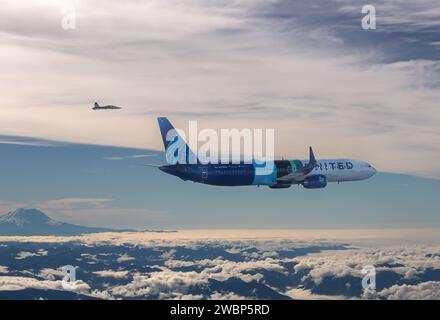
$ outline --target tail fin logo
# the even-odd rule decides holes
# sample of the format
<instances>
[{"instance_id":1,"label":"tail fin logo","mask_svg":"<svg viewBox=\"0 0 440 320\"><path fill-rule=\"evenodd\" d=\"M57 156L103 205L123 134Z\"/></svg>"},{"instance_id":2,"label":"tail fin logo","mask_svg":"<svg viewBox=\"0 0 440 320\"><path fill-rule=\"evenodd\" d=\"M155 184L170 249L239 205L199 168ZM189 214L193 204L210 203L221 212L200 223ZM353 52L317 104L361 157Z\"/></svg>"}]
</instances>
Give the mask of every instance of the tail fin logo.
<instances>
[{"instance_id":1,"label":"tail fin logo","mask_svg":"<svg viewBox=\"0 0 440 320\"><path fill-rule=\"evenodd\" d=\"M158 122L161 133L166 155L167 162L172 165L178 164L195 164L199 163L204 164L227 164L231 163L235 164L246 163L248 164L257 163L262 172L269 172L273 170L274 162L274 129L265 129L265 137L263 137L263 129L253 129L245 128L241 130L235 129L220 129L220 137L216 130L208 128L198 131L197 121L189 121L189 143L187 143L185 132L179 129L175 129L168 119L164 117L159 117ZM204 143L198 148L200 142ZM265 155L263 155L263 149L265 149Z\"/></svg>"}]
</instances>

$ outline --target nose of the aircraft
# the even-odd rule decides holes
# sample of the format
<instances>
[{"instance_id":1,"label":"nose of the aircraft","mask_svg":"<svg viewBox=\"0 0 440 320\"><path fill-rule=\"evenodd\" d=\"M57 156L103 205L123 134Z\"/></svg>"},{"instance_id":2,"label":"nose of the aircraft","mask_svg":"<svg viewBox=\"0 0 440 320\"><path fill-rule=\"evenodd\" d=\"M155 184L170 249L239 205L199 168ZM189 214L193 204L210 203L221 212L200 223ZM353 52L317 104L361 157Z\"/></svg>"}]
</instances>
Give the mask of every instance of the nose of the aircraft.
<instances>
[{"instance_id":1,"label":"nose of the aircraft","mask_svg":"<svg viewBox=\"0 0 440 320\"><path fill-rule=\"evenodd\" d=\"M377 171L374 167L370 165L371 169L371 174L372 176L376 174L377 172Z\"/></svg>"}]
</instances>

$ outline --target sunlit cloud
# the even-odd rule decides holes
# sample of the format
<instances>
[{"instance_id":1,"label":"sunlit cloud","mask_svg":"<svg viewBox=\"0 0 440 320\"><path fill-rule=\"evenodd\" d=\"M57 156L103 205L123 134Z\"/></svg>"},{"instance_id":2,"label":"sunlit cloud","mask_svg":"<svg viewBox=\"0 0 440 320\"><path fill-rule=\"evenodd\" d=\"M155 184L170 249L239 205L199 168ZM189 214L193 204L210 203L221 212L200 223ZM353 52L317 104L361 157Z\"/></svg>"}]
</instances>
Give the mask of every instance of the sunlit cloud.
<instances>
[{"instance_id":1,"label":"sunlit cloud","mask_svg":"<svg viewBox=\"0 0 440 320\"><path fill-rule=\"evenodd\" d=\"M371 33L360 29L361 6L348 1L318 1L313 5L299 1L221 1L216 3L197 0L184 2L152 1L145 2L129 1L124 3L108 0L105 6L89 1L73 1L77 15L77 29L65 31L60 26L62 2L47 1L30 4L25 1L5 1L0 16L0 29L4 35L0 53L2 90L0 117L1 133L65 141L157 149L163 148L154 118L159 115L169 116L179 127L186 128L188 120L199 118L201 126L215 129L241 127L276 128L276 155L295 158L306 157L307 145L314 144L319 157L349 157L367 159L380 170L440 177L440 168L436 160L440 144L437 106L440 96L439 53L433 44L439 41L432 30L438 27L440 13L432 0L410 3L406 1L378 2L378 29ZM121 112L92 112L92 104L96 99L123 106ZM114 12L118 12L118 19L111 18Z\"/></svg>"},{"instance_id":2,"label":"sunlit cloud","mask_svg":"<svg viewBox=\"0 0 440 320\"><path fill-rule=\"evenodd\" d=\"M63 263L68 259L78 268L76 292L88 297L111 299L300 299L438 299L440 261L438 241L439 235L438 230L350 230L341 230L278 230L250 230L251 238L243 237L243 230L216 230L184 231L170 234L143 232L93 234L71 237L0 237L2 248L14 253L11 257L5 257L0 268L0 293L29 289L44 290L36 294L56 293L62 289L63 272L52 266ZM363 290L361 283L363 277L362 268L366 265L373 265L376 270L376 290ZM32 260L33 266L17 264L15 260L17 256ZM35 250L36 242L41 249Z\"/></svg>"}]
</instances>

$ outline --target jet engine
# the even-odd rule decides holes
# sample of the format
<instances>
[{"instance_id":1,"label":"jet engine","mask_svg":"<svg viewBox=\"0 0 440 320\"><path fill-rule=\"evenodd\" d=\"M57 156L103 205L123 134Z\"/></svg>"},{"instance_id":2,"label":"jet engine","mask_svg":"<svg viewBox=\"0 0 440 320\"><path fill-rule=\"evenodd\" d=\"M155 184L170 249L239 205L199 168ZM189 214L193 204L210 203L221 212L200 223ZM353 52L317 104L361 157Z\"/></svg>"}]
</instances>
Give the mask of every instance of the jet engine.
<instances>
[{"instance_id":1,"label":"jet engine","mask_svg":"<svg viewBox=\"0 0 440 320\"><path fill-rule=\"evenodd\" d=\"M322 188L326 187L327 183L327 180L325 176L323 175L314 175L306 178L302 183L303 187L307 189L315 189Z\"/></svg>"}]
</instances>

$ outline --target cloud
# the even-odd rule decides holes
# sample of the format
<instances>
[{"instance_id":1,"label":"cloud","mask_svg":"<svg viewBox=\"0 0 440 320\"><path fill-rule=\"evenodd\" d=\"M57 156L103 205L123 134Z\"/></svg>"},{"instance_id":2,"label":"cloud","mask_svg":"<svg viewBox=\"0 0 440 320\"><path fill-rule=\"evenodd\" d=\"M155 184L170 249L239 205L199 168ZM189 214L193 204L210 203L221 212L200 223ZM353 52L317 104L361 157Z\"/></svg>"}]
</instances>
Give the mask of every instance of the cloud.
<instances>
[{"instance_id":1,"label":"cloud","mask_svg":"<svg viewBox=\"0 0 440 320\"><path fill-rule=\"evenodd\" d=\"M30 257L43 256L47 256L48 252L49 251L41 249L36 252L29 252L25 251L19 252L15 258L15 259L20 260L22 260Z\"/></svg>"},{"instance_id":2,"label":"cloud","mask_svg":"<svg viewBox=\"0 0 440 320\"><path fill-rule=\"evenodd\" d=\"M440 270L440 257L434 256L429 257L430 253L437 249L430 246L423 248L411 246L406 247L397 245L381 246L377 249L373 249L369 246L347 250L338 251L334 251L331 255L318 253L296 258L294 261L299 263L294 266L295 272L308 271L306 275L316 283L314 284L320 284L325 278L330 279L340 278L349 276L361 279L365 275L361 272L363 267L369 265L375 266L377 273L391 271L399 275L406 280L417 280L425 272L430 269L436 269Z\"/></svg>"},{"instance_id":3,"label":"cloud","mask_svg":"<svg viewBox=\"0 0 440 320\"><path fill-rule=\"evenodd\" d=\"M3 273L8 273L8 267L2 266L0 266L0 273L5 274Z\"/></svg>"},{"instance_id":4,"label":"cloud","mask_svg":"<svg viewBox=\"0 0 440 320\"><path fill-rule=\"evenodd\" d=\"M245 296L238 295L232 292L214 292L209 298L209 299L214 300L243 300L250 299L247 297L243 297Z\"/></svg>"},{"instance_id":5,"label":"cloud","mask_svg":"<svg viewBox=\"0 0 440 320\"><path fill-rule=\"evenodd\" d=\"M440 300L440 282L433 281L429 281L413 285L395 285L389 288L383 290L378 293L378 297L390 300Z\"/></svg>"},{"instance_id":6,"label":"cloud","mask_svg":"<svg viewBox=\"0 0 440 320\"><path fill-rule=\"evenodd\" d=\"M303 299L310 300L343 300L348 298L342 295L331 295L315 294L310 291L312 290L309 290L301 288L302 289L288 289L284 294L290 297L295 300L305 300Z\"/></svg>"},{"instance_id":7,"label":"cloud","mask_svg":"<svg viewBox=\"0 0 440 320\"><path fill-rule=\"evenodd\" d=\"M111 290L114 295L126 297L134 297L156 295L161 299L167 299L174 298L182 294L187 294L190 287L196 285L203 283L207 283L205 279L200 278L197 272L175 272L164 269L163 271L150 273L148 276L138 275L134 275L132 282L123 286L116 286Z\"/></svg>"},{"instance_id":8,"label":"cloud","mask_svg":"<svg viewBox=\"0 0 440 320\"><path fill-rule=\"evenodd\" d=\"M126 278L129 272L127 271L122 271L106 270L103 270L99 271L92 272L100 277L115 278L117 279ZM119 260L118 262L120 262Z\"/></svg>"},{"instance_id":9,"label":"cloud","mask_svg":"<svg viewBox=\"0 0 440 320\"><path fill-rule=\"evenodd\" d=\"M6 213L14 210L18 208L22 208L28 206L25 204L20 202L10 201L4 201L0 200L0 214Z\"/></svg>"},{"instance_id":10,"label":"cloud","mask_svg":"<svg viewBox=\"0 0 440 320\"><path fill-rule=\"evenodd\" d=\"M436 5L437 4L435 0L422 0L415 3L409 3L403 0L388 1L384 0L379 0L374 4L376 8L381 9L378 18L380 26L377 30L393 31L397 32L399 30L402 32L415 31L426 31L440 27L439 19L440 11ZM359 9L359 7L349 1L343 1L345 2L340 10L346 13L353 12Z\"/></svg>"},{"instance_id":11,"label":"cloud","mask_svg":"<svg viewBox=\"0 0 440 320\"><path fill-rule=\"evenodd\" d=\"M0 135L0 144L26 145L28 146L53 147L65 146L67 144L58 141L54 141L41 139L37 139L29 137L5 135Z\"/></svg>"},{"instance_id":12,"label":"cloud","mask_svg":"<svg viewBox=\"0 0 440 320\"><path fill-rule=\"evenodd\" d=\"M228 242L228 252L232 247L234 252L241 252L247 248L258 246L262 251L287 250L293 247L297 249L306 248L313 245L330 249L345 248L348 243L359 245L366 243L381 245L401 243L403 234L406 242L412 243L439 242L439 229L412 229L306 229L302 230L282 229L236 229L224 230L218 229L181 230L174 232L137 232L99 233L68 237L48 236L43 237L37 236L0 236L0 243L16 242L29 243L64 243L73 241L87 245L94 246L106 243L116 246L131 245L140 246L144 248L158 248L167 247L167 251L176 246L182 246L196 251L207 244L222 247ZM246 234L246 239L243 239L243 234ZM283 243L282 239L289 240Z\"/></svg>"},{"instance_id":13,"label":"cloud","mask_svg":"<svg viewBox=\"0 0 440 320\"><path fill-rule=\"evenodd\" d=\"M113 199L105 198L64 198L60 199L48 200L37 204L36 206L48 212L51 217L60 221L89 226L102 226L119 229L132 229L133 225L139 228L148 228L151 222L167 220L169 215L165 212L142 208L123 208L111 206Z\"/></svg>"},{"instance_id":14,"label":"cloud","mask_svg":"<svg viewBox=\"0 0 440 320\"><path fill-rule=\"evenodd\" d=\"M39 206L44 209L77 209L86 207L87 208L91 207L95 208L104 207L108 205L113 199L99 198L66 198L62 199L50 200L40 203Z\"/></svg>"},{"instance_id":15,"label":"cloud","mask_svg":"<svg viewBox=\"0 0 440 320\"><path fill-rule=\"evenodd\" d=\"M119 263L127 262L130 261L135 260L135 259L127 254L124 254L122 255L115 260Z\"/></svg>"},{"instance_id":16,"label":"cloud","mask_svg":"<svg viewBox=\"0 0 440 320\"><path fill-rule=\"evenodd\" d=\"M52 215L59 220L82 225L91 226L98 226L119 229L149 229L152 222L165 221L169 219L168 213L156 210L141 208L110 208L104 207L102 208L78 209L54 211Z\"/></svg>"},{"instance_id":17,"label":"cloud","mask_svg":"<svg viewBox=\"0 0 440 320\"><path fill-rule=\"evenodd\" d=\"M140 155L122 156L113 156L105 157L102 159L109 160L119 160L134 159L150 157L154 157L158 155L156 154L138 154Z\"/></svg>"},{"instance_id":18,"label":"cloud","mask_svg":"<svg viewBox=\"0 0 440 320\"><path fill-rule=\"evenodd\" d=\"M22 277L0 276L0 291L9 291L24 290L30 288L34 289L47 290L64 290L61 280L55 281L48 280L44 280L40 281L36 279L26 277ZM90 288L87 284L81 281L76 281L75 285L72 289L72 291L80 293L87 293Z\"/></svg>"},{"instance_id":19,"label":"cloud","mask_svg":"<svg viewBox=\"0 0 440 320\"><path fill-rule=\"evenodd\" d=\"M217 2L198 0L180 2L148 1L126 1L123 6L117 1L106 1L105 7L89 1L74 2L78 18L76 30L64 30L60 27L62 2L30 3L10 0L4 1L0 15L0 29L4 35L0 57L4 65L0 79L5 94L1 95L0 126L3 134L76 142L162 149L155 118L159 114L170 116L179 127L186 128L186 120L193 118L202 119L200 126L220 129L236 127L276 128L276 154L297 158L306 149L304 139L289 139L285 137L307 137L318 149L321 157L343 156L367 159L381 170L439 177L440 168L437 160L439 140L437 103L439 99L439 54L433 43L439 41L437 32L440 13L434 0L412 2L402 1L378 1L378 29L372 33L360 29L361 5L348 1L320 1L316 3L284 1L244 1L224 0ZM121 113L96 113L89 109L96 98L125 106ZM118 19L110 18L117 11ZM20 81L19 90L13 85Z\"/></svg>"},{"instance_id":20,"label":"cloud","mask_svg":"<svg viewBox=\"0 0 440 320\"><path fill-rule=\"evenodd\" d=\"M43 268L37 275L42 278L46 280L50 280L53 281L61 279L65 276L65 272L59 269L45 268Z\"/></svg>"},{"instance_id":21,"label":"cloud","mask_svg":"<svg viewBox=\"0 0 440 320\"><path fill-rule=\"evenodd\" d=\"M350 230L339 231L329 230L298 232L290 232L290 237L281 230L261 232L259 238L254 230L249 230L244 239L242 231L199 230L170 233L136 232L96 234L73 237L0 237L0 243L13 253L10 259L2 260L0 271L18 274L29 280L29 275L35 276L37 282L27 283L28 280L7 279L0 283L0 290L10 290L27 287L38 288L49 287L58 290L62 273L51 266L67 259L73 259L78 267L77 279L85 282L81 294L108 299L131 298L166 299L226 299L291 297L295 299L332 299L339 298L374 299L437 299L440 258L438 243L439 230L432 230L431 236L427 230ZM377 292L364 292L361 287L362 269L365 265L375 265ZM13 257L32 258L33 268L22 269ZM414 237L410 232L417 233L420 237ZM38 251L32 251L35 246L39 247Z\"/></svg>"},{"instance_id":22,"label":"cloud","mask_svg":"<svg viewBox=\"0 0 440 320\"><path fill-rule=\"evenodd\" d=\"M201 269L201 272L193 271L177 271L169 269L169 267L187 266L191 266L190 262L186 261L176 262L169 261L164 262L168 267L159 267L161 270L156 272L152 272L147 275L138 274L133 276L133 280L129 284L112 288L112 294L117 296L128 297L156 296L160 299L181 299L182 295L187 296L191 289L208 286L210 280L214 280L222 282L232 278L239 279L245 283L258 282L263 279L263 275L259 273L249 273L250 271L259 270L277 271L283 272L285 268L278 264L276 260L268 259L261 261L234 262L218 258L216 259L205 259L193 262L192 265ZM221 298L219 293L214 293L213 297ZM226 294L225 298L230 297L230 294Z\"/></svg>"}]
</instances>

